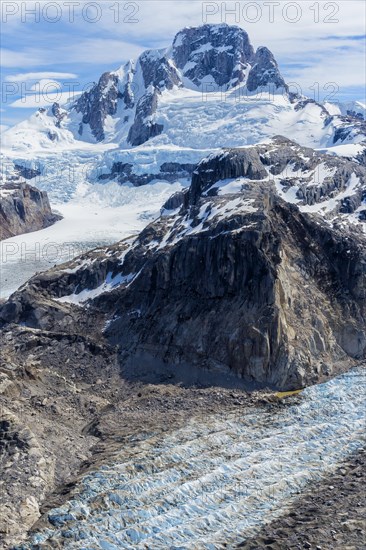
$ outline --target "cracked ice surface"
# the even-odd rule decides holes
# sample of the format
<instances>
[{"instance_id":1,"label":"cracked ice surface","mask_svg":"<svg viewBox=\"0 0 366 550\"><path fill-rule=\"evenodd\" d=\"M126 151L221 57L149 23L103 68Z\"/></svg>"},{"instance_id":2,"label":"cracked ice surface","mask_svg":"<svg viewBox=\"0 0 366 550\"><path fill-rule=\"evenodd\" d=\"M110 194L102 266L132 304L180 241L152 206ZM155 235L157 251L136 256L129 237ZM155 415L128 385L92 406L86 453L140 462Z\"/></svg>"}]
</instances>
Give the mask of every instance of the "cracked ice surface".
<instances>
[{"instance_id":1,"label":"cracked ice surface","mask_svg":"<svg viewBox=\"0 0 366 550\"><path fill-rule=\"evenodd\" d=\"M63 541L69 549L178 549L210 550L223 548L223 543L231 545L254 533L265 523L280 515L307 483L316 481L363 444L365 421L365 369L358 368L321 385L308 388L298 398L291 398L279 408L247 408L193 419L185 427L164 435L152 435L134 447L122 449L115 461L83 477L77 494L60 508L52 510L49 515L57 526L37 534L24 548L35 548L36 544L53 537L52 543Z\"/></svg>"}]
</instances>

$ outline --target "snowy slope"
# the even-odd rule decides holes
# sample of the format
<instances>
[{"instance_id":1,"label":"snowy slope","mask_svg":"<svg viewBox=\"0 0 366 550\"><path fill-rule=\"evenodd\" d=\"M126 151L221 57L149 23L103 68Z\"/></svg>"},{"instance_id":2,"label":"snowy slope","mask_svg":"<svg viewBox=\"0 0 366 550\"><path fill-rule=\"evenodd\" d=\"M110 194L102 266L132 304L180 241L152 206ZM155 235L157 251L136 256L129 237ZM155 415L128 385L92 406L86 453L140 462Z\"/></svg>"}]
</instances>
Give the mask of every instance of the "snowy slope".
<instances>
[{"instance_id":1,"label":"snowy slope","mask_svg":"<svg viewBox=\"0 0 366 550\"><path fill-rule=\"evenodd\" d=\"M340 102L336 104L329 103L325 103L324 105L331 115L350 115L357 116L361 119L365 120L366 114L366 103L359 101L351 101L347 102Z\"/></svg>"},{"instance_id":2,"label":"snowy slope","mask_svg":"<svg viewBox=\"0 0 366 550\"><path fill-rule=\"evenodd\" d=\"M121 143L106 141L92 144L76 140L68 129L59 130L60 139L51 144L32 124L40 125L39 119L50 124L50 117L44 114L34 114L31 120L21 124L5 134L3 149L5 155L19 163L28 164L37 160L47 178L40 178L39 185L52 193L61 187L56 175L64 172L63 166L84 165L88 157L92 166L84 175L86 180L97 181L98 177L109 172L113 162L132 163L134 174L154 173L158 176L163 162L196 163L210 152L225 147L234 147L255 144L276 135L284 135L305 146L325 148L331 146L336 125L325 118L320 104L309 103L298 111L288 97L280 94L267 99L263 93L261 98L245 96L241 87L228 94L210 93L203 96L201 92L184 89L176 89L162 93L156 117L158 123L164 125L164 132L137 147L131 147L122 139ZM74 187L70 177L66 177L66 188Z\"/></svg>"}]
</instances>

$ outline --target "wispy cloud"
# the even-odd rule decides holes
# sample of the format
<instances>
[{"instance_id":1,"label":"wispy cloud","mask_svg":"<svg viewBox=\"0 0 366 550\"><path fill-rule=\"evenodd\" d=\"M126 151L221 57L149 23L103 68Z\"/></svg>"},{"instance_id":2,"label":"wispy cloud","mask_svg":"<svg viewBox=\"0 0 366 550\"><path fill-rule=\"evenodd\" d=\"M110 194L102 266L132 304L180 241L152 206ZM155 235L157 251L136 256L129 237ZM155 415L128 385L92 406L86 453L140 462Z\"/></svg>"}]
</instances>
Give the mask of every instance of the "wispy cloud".
<instances>
[{"instance_id":1,"label":"wispy cloud","mask_svg":"<svg viewBox=\"0 0 366 550\"><path fill-rule=\"evenodd\" d=\"M16 69L17 68L47 66L53 67L57 66L57 59L62 59L62 63L71 66L82 64L86 65L107 64L115 64L120 65L124 62L132 58L136 58L145 49L143 45L136 45L125 41L105 38L94 39L94 37L80 42L76 46L65 39L64 44L60 44L49 50L42 50L34 48L26 48L22 51L17 51L6 49L2 49L1 54L2 66L8 68ZM69 78L74 78L74 73L69 73L73 75ZM5 79L10 81L10 76ZM47 72L47 77L51 74Z\"/></svg>"},{"instance_id":2,"label":"wispy cloud","mask_svg":"<svg viewBox=\"0 0 366 550\"><path fill-rule=\"evenodd\" d=\"M45 65L49 64L44 58L43 51L32 48L26 50L20 51L13 50L5 48L2 48L0 51L1 64L3 68L16 68L35 67Z\"/></svg>"},{"instance_id":3,"label":"wispy cloud","mask_svg":"<svg viewBox=\"0 0 366 550\"><path fill-rule=\"evenodd\" d=\"M126 41L104 37L105 38L90 38L79 43L76 48L73 44L61 47L61 55L71 63L81 63L94 65L98 63L110 63L119 65L128 60L139 56L145 48L143 44L137 45Z\"/></svg>"},{"instance_id":4,"label":"wispy cloud","mask_svg":"<svg viewBox=\"0 0 366 550\"><path fill-rule=\"evenodd\" d=\"M44 79L75 79L79 76L73 73L58 72L54 72L48 71L50 72L32 72L12 74L6 76L4 80L7 82L25 82L32 81Z\"/></svg>"},{"instance_id":5,"label":"wispy cloud","mask_svg":"<svg viewBox=\"0 0 366 550\"><path fill-rule=\"evenodd\" d=\"M83 92L60 92L62 91L52 92L48 91L42 93L30 94L23 97L12 102L9 106L13 108L18 108L27 109L32 108L37 109L43 107L49 107L56 102L62 105L74 100Z\"/></svg>"}]
</instances>

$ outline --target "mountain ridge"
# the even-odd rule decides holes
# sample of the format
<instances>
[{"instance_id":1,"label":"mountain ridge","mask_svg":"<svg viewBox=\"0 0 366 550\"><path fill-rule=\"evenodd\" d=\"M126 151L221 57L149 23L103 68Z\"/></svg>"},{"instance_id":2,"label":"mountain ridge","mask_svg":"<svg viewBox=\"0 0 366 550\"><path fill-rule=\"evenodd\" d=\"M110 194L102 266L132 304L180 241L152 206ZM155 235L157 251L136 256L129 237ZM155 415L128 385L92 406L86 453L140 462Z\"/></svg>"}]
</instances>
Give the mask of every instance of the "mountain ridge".
<instances>
[{"instance_id":1,"label":"mountain ridge","mask_svg":"<svg viewBox=\"0 0 366 550\"><path fill-rule=\"evenodd\" d=\"M96 142L104 141L106 134L106 120L108 116L115 116L118 110L125 111L121 124L128 124L130 129L133 122L140 130L141 135L137 141L127 131L127 142L131 145L143 143L155 134L146 131L156 112L157 97L165 90L176 88L185 88L203 92L211 92L215 90L228 91L249 81L248 92L252 93L260 88L272 86L274 92L281 89L284 94L289 92L272 53L265 47L258 48L256 52L250 42L248 34L241 27L224 24L214 25L207 24L197 27L187 27L178 32L169 48L157 50L145 50L135 62L131 60L117 70L103 73L96 84L63 110L56 104L42 112L55 118L55 126L59 128L68 126L75 138L80 139L92 135ZM51 141L57 139L57 133L49 130L47 135ZM151 105L148 100L149 94L154 96L155 105ZM136 113L137 105L146 94L145 98Z\"/></svg>"},{"instance_id":2,"label":"mountain ridge","mask_svg":"<svg viewBox=\"0 0 366 550\"><path fill-rule=\"evenodd\" d=\"M104 325L103 337L119 350L122 372L127 376L140 376L154 382L165 371L178 379L195 366L207 376L228 376L279 388L291 389L319 381L364 358L366 352L365 315L365 241L361 220L352 222L348 218L364 211L365 168L353 161L313 153L281 136L268 143L248 148L224 150L201 161L193 172L190 188L167 201L160 217L137 236L105 249L96 250L70 263L34 277L13 295L0 311L3 324L14 323L41 331L56 330L77 335L94 318ZM358 202L333 199L343 188L360 194ZM315 190L312 175L317 166L322 177Z\"/></svg>"}]
</instances>

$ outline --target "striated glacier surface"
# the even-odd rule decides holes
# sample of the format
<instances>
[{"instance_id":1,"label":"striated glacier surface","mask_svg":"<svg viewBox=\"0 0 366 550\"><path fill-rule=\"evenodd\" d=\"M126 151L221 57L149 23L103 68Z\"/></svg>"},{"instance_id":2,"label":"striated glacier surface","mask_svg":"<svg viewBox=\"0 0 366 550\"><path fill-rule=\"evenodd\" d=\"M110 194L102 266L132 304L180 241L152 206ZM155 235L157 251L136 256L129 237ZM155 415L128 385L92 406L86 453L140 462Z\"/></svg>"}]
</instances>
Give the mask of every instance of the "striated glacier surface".
<instances>
[{"instance_id":1,"label":"striated glacier surface","mask_svg":"<svg viewBox=\"0 0 366 550\"><path fill-rule=\"evenodd\" d=\"M177 549L214 550L230 546L256 533L263 524L281 515L307 484L319 481L322 476L336 468L337 464L363 445L364 439L366 393L364 369L357 368L326 383L305 389L299 397L293 397L278 407L267 404L256 410L243 408L220 414L195 418L186 426L163 436L152 433L140 442L126 441L114 461L85 476L78 485L72 497L61 507L48 512L49 527L34 535L22 548L35 549L47 542L55 546L61 544L70 549Z\"/></svg>"}]
</instances>

